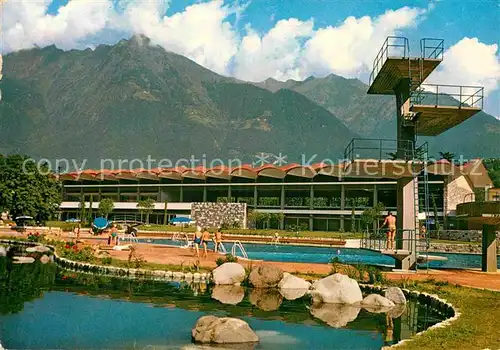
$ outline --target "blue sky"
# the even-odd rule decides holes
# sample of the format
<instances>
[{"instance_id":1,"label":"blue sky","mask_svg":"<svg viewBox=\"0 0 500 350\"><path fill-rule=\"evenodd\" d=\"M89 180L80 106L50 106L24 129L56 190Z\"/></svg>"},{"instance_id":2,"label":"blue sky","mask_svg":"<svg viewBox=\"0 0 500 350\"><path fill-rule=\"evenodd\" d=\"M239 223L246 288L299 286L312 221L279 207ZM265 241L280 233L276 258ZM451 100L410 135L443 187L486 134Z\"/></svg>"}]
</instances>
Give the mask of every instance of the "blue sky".
<instances>
[{"instance_id":1,"label":"blue sky","mask_svg":"<svg viewBox=\"0 0 500 350\"><path fill-rule=\"evenodd\" d=\"M184 55L214 71L246 80L256 81L271 77L281 80L290 78L303 79L310 75L323 76L332 73L348 77L356 77L366 81L372 60L386 35L403 35L409 38L415 51L421 37L443 38L445 42L445 62L432 79L449 84L473 85L480 84L485 86L487 94L485 111L500 117L500 63L499 59L500 5L499 1L481 0L473 1L445 0L437 1L295 0L208 1L154 0L108 0L90 1L46 0L49 4L26 2L21 6L13 1L4 5L4 52L54 43L64 49L90 47L103 43L113 43L134 33L144 34L167 49Z\"/></svg>"}]
</instances>

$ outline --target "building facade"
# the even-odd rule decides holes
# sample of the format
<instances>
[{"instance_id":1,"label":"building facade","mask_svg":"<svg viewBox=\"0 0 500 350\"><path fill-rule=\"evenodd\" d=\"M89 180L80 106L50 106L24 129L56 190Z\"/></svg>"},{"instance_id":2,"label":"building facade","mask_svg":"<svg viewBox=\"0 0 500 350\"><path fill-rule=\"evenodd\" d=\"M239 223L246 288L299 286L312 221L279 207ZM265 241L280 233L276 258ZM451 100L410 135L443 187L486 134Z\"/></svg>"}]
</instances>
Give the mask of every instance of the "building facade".
<instances>
[{"instance_id":1,"label":"building facade","mask_svg":"<svg viewBox=\"0 0 500 350\"><path fill-rule=\"evenodd\" d=\"M93 213L97 214L99 201L104 198L113 199L115 206L110 218L119 219L123 217L141 219L137 201L151 198L155 203L153 212L150 216L150 223L163 223L166 204L168 218L180 215L191 217L194 203L209 202L246 203L246 209L264 213L281 214L278 222L274 224L275 228L286 228L297 226L310 230L335 231L358 229L363 211L377 203L383 203L388 211L396 213L396 180L392 171L384 172L378 169L368 175L366 170L355 171L344 164L336 165L318 165L307 167L291 165L283 167L267 166L256 168L245 165L234 169L224 168L187 168L120 171L100 170L86 170L79 173L69 173L60 175L63 185L63 201L60 208L62 219L78 217L82 200L89 207L92 200ZM430 199L429 217L438 216L438 221L454 227L454 212L456 205L474 193L474 185L467 174L453 166L443 168L429 166L428 184Z\"/></svg>"}]
</instances>

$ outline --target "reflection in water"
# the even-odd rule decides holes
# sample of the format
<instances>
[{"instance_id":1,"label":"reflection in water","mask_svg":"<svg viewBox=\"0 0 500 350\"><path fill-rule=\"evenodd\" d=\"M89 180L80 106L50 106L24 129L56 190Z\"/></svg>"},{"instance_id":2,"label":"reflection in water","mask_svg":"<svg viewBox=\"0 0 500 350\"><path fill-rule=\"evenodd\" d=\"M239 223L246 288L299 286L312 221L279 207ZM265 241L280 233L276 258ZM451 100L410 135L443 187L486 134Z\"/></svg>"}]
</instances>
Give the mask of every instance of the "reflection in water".
<instances>
[{"instance_id":1,"label":"reflection in water","mask_svg":"<svg viewBox=\"0 0 500 350\"><path fill-rule=\"evenodd\" d=\"M330 326L336 328L340 328L344 327L349 323L356 319L361 309L359 306L354 306L342 304L313 304L310 310L312 315L328 324Z\"/></svg>"},{"instance_id":2,"label":"reflection in water","mask_svg":"<svg viewBox=\"0 0 500 350\"><path fill-rule=\"evenodd\" d=\"M61 271L52 264L43 265L39 261L26 265L15 265L5 258L0 259L0 338L7 348L104 348L145 347L151 344L155 347L188 348L190 341L190 329L199 317L205 314L242 318L248 322L261 338L259 349L331 349L333 343L339 348L351 348L376 349L408 337L440 321L443 317L430 307L410 301L406 307L391 309L388 314L372 314L358 307L325 304L311 305L309 298L285 300L277 289L250 289L246 291L243 287L229 286L214 287L201 284L178 282L171 283L123 279Z\"/></svg>"}]
</instances>

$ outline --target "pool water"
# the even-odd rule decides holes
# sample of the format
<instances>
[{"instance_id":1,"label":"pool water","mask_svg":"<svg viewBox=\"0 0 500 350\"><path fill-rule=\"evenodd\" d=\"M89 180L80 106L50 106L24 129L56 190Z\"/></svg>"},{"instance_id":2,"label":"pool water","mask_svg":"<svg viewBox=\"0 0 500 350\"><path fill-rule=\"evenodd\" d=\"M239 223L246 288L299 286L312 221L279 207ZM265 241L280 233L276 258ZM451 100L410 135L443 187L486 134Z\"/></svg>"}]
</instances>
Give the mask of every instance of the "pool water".
<instances>
[{"instance_id":1,"label":"pool water","mask_svg":"<svg viewBox=\"0 0 500 350\"><path fill-rule=\"evenodd\" d=\"M320 247L285 245L242 243L250 259L275 261L282 262L328 263L336 256L342 263L355 263L387 266L394 267L395 263L394 258L372 251L361 249L350 248ZM481 255L475 254L435 253L429 253L430 256L439 256L446 257L448 260L440 261L433 261L420 265L421 267L440 268L481 268ZM164 239L155 239L149 243L181 246L184 242L176 241ZM224 245L229 253L231 251L232 243L229 242ZM213 243L209 242L208 248L213 249ZM236 255L241 255L238 249ZM146 243L146 240L141 240L142 243ZM498 262L500 269L500 258Z\"/></svg>"},{"instance_id":2,"label":"pool water","mask_svg":"<svg viewBox=\"0 0 500 350\"><path fill-rule=\"evenodd\" d=\"M149 348L188 349L191 345L191 329L199 317L209 314L242 318L255 330L261 340L255 349L377 349L413 335L442 320L443 316L435 312L429 306L410 301L401 315L393 319L393 336L388 338L386 314L371 314L362 309L355 316L336 328L329 326L329 320L320 314L313 316L309 298L304 298L291 301L283 299L277 291L269 291L259 297L270 300L255 301L254 294L258 291L250 289L244 290L245 298L237 305L227 305L211 298L216 287L197 284L135 281L63 271L50 264L43 265L37 261L32 264L16 265L0 257L0 341L6 349L72 349L76 348L95 349ZM333 315L336 320L343 315Z\"/></svg>"}]
</instances>

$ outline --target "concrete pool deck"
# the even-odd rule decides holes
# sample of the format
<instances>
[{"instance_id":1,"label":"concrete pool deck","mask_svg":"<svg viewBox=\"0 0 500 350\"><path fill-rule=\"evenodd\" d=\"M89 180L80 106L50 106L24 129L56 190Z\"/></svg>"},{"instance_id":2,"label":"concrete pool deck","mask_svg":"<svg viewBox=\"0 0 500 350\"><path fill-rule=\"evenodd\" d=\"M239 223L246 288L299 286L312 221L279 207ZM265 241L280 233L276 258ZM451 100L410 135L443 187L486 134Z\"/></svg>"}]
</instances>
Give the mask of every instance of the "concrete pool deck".
<instances>
[{"instance_id":1,"label":"concrete pool deck","mask_svg":"<svg viewBox=\"0 0 500 350\"><path fill-rule=\"evenodd\" d=\"M433 279L437 281L442 281L467 287L493 290L500 291L500 271L489 273L482 272L478 269L458 270L421 270L417 272L388 272L384 275L391 280L399 280L403 279L414 280L420 280ZM136 250L147 262L159 264L182 265L188 267L196 263L198 259L195 255L193 250L146 243L135 243ZM327 274L331 272L331 265L318 263L279 262L256 260L249 260L239 259L240 263L245 266L251 265L257 266L263 263L280 267L284 271L291 273L310 274ZM199 263L201 267L212 269L216 267L216 261L221 255L209 251L207 258L204 258L201 250L200 255ZM81 235L81 239L85 241L89 244L99 244L104 247L106 244L106 238L86 235ZM117 259L124 260L128 259L128 251L120 251L108 250L111 256ZM25 237L23 234L10 232L8 233L0 231L0 237L14 236ZM74 238L66 236L64 238Z\"/></svg>"}]
</instances>

